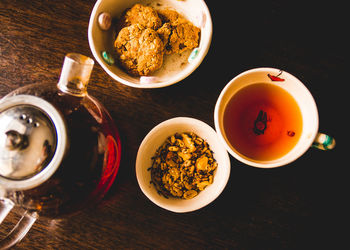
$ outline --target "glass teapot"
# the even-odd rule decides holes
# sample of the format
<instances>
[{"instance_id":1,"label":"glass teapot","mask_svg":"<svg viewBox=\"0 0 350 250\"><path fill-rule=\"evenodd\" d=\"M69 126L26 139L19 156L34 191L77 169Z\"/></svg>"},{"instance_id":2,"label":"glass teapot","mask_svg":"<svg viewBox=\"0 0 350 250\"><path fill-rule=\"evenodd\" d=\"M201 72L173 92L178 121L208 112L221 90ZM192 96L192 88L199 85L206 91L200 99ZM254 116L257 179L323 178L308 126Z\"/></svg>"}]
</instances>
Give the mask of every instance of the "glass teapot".
<instances>
[{"instance_id":1,"label":"glass teapot","mask_svg":"<svg viewBox=\"0 0 350 250\"><path fill-rule=\"evenodd\" d=\"M91 58L75 53L71 53L66 55L58 84L33 84L22 87L10 93L0 100L0 224L15 205L19 206L25 209L24 215L7 237L0 242L0 248L7 248L19 241L28 231L39 215L45 217L54 218L74 212L87 205L100 200L111 186L116 176L120 162L121 147L118 131L109 114L102 104L87 93L87 86L94 63Z\"/></svg>"}]
</instances>

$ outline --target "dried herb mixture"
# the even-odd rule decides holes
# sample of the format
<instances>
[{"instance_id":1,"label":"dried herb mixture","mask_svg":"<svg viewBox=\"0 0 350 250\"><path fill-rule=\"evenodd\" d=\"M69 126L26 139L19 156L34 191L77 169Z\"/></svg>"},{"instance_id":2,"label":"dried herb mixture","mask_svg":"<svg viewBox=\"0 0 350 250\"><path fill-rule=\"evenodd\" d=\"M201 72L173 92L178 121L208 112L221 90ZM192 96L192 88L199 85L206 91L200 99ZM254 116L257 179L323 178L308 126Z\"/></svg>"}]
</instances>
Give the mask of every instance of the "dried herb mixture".
<instances>
[{"instance_id":1,"label":"dried herb mixture","mask_svg":"<svg viewBox=\"0 0 350 250\"><path fill-rule=\"evenodd\" d=\"M152 158L152 165L149 169L151 172L151 181L159 193L165 197L174 197L186 199L190 199L196 196L201 191L205 189L209 185L213 183L214 171L218 165L207 142L192 132L181 134L177 133L167 138L163 145L158 148L155 154Z\"/></svg>"}]
</instances>

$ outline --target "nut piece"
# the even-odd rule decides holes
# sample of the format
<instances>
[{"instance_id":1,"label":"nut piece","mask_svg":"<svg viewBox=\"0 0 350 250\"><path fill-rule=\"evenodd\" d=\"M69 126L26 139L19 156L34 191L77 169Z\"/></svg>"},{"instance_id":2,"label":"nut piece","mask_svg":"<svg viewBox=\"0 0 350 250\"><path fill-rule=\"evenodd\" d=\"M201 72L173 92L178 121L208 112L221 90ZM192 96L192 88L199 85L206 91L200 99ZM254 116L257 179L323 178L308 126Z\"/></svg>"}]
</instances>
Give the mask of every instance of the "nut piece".
<instances>
[{"instance_id":1,"label":"nut piece","mask_svg":"<svg viewBox=\"0 0 350 250\"><path fill-rule=\"evenodd\" d=\"M106 12L102 12L98 17L98 21L99 27L103 30L107 30L111 27L112 19L110 14Z\"/></svg>"}]
</instances>

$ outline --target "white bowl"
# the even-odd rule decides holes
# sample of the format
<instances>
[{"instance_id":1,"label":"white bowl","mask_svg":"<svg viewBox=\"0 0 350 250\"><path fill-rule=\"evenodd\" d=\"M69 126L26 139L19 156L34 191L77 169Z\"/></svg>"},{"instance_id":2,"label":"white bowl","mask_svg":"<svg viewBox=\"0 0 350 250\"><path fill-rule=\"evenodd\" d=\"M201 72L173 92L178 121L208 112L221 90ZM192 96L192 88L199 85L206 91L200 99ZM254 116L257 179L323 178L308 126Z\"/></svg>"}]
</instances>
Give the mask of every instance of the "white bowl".
<instances>
[{"instance_id":1,"label":"white bowl","mask_svg":"<svg viewBox=\"0 0 350 250\"><path fill-rule=\"evenodd\" d=\"M136 175L138 183L143 193L155 204L163 208L171 211L180 213L193 211L201 208L207 205L216 199L224 189L228 181L230 174L230 160L226 150L219 140L217 135L213 128L201 121L193 118L183 117L178 117L164 121L152 129L143 140L138 151L136 161ZM218 166L214 173L214 179L212 184L208 186L195 197L189 200L174 198L166 198L159 194L153 184L150 183L151 179L151 175L149 170L147 170L152 164L151 157L155 155L156 150L163 144L168 137L176 133L189 132L194 132L200 137L207 141L213 153L213 158L217 160Z\"/></svg>"},{"instance_id":2,"label":"white bowl","mask_svg":"<svg viewBox=\"0 0 350 250\"><path fill-rule=\"evenodd\" d=\"M132 87L141 88L158 88L168 86L181 81L189 75L200 65L208 51L211 42L212 32L212 22L210 13L204 0L188 1L158 0L151 1L143 0L98 0L93 9L89 20L88 37L89 45L93 55L104 70L114 79L119 82ZM174 9L188 20L201 29L200 41L198 53L192 61L188 62L191 50L180 54L164 55L164 61L162 67L153 74L152 78L138 77L132 76L126 73L123 69L119 67L117 62L111 65L107 64L103 59L101 52L106 51L112 54L114 41L116 34L113 27L106 31L102 30L98 24L98 17L101 13L106 12L110 13L113 19L120 18L121 14L128 8L132 7L136 3L140 3L146 5L150 4L154 9L170 8ZM147 83L151 80L154 82Z\"/></svg>"}]
</instances>

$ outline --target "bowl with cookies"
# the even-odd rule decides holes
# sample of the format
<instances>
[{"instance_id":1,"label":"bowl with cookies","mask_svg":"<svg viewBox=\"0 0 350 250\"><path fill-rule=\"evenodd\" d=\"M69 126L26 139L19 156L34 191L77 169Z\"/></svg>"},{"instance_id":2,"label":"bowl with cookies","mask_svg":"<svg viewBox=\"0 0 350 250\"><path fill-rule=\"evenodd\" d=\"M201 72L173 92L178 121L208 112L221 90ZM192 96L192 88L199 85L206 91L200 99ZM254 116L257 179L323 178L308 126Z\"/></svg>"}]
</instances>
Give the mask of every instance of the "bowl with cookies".
<instances>
[{"instance_id":1,"label":"bowl with cookies","mask_svg":"<svg viewBox=\"0 0 350 250\"><path fill-rule=\"evenodd\" d=\"M89 22L88 35L89 45L93 55L102 68L115 80L126 85L137 88L158 88L168 86L181 81L193 72L203 61L209 49L212 36L212 22L209 10L204 0L189 1L157 0L126 1L118 0L98 0L92 11Z\"/></svg>"}]
</instances>

